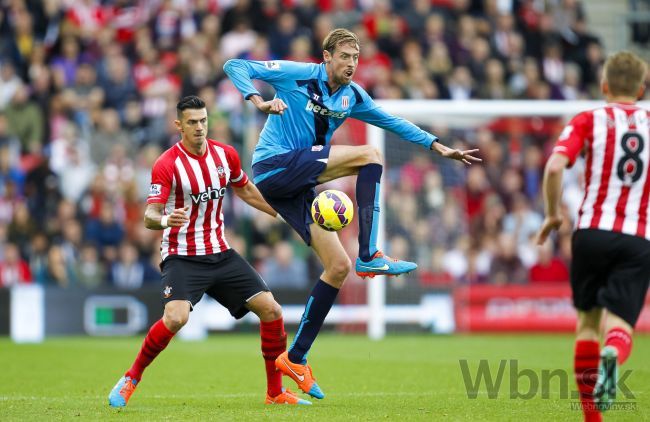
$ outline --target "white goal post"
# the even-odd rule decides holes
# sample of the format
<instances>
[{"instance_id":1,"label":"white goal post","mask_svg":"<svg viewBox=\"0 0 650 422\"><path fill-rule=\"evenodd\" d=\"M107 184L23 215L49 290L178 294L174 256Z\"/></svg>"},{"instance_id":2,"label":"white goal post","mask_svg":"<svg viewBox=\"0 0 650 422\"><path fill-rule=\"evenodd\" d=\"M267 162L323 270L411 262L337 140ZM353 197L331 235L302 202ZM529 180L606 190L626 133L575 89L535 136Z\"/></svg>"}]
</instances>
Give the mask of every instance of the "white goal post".
<instances>
[{"instance_id":1,"label":"white goal post","mask_svg":"<svg viewBox=\"0 0 650 422\"><path fill-rule=\"evenodd\" d=\"M570 117L580 112L605 105L604 101L574 101L482 100L455 101L447 100L381 100L376 103L389 113L402 117L417 124L432 125L437 123L475 125L503 116L539 117L558 116ZM367 333L370 339L380 339L384 337L388 320L386 310L386 284L385 276L370 279L367 289L368 315ZM385 155L385 131L367 124L367 140L368 144L375 146ZM380 246L384 245L386 224L385 219L386 212L382 212L379 224L378 242ZM645 101L638 104L646 109L650 108L650 102ZM380 200L380 208L385 211L385 202L383 194Z\"/></svg>"}]
</instances>

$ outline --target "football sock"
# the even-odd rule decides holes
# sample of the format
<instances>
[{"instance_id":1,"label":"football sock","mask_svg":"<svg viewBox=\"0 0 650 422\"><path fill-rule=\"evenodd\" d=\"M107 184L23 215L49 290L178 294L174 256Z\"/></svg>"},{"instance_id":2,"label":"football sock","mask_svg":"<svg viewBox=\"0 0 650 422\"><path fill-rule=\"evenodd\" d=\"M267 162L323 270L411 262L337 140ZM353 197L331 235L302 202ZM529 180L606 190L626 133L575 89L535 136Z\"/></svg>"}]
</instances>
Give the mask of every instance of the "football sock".
<instances>
[{"instance_id":1,"label":"football sock","mask_svg":"<svg viewBox=\"0 0 650 422\"><path fill-rule=\"evenodd\" d=\"M376 245L380 210L379 204L380 192L380 180L382 172L382 166L379 164L368 164L360 169L357 179L356 188L356 196L358 209L359 233L359 256L362 261L369 262L378 249Z\"/></svg>"},{"instance_id":2,"label":"football sock","mask_svg":"<svg viewBox=\"0 0 650 422\"><path fill-rule=\"evenodd\" d=\"M319 332L322 325L340 290L320 280L314 286L309 298L296 335L289 349L288 356L291 362L296 363L305 364L309 350Z\"/></svg>"},{"instance_id":3,"label":"football sock","mask_svg":"<svg viewBox=\"0 0 650 422\"><path fill-rule=\"evenodd\" d=\"M282 318L268 322L260 321L261 347L266 369L267 383L267 394L271 397L275 397L282 393L282 372L276 369L275 364L275 359L286 350L287 342L287 338Z\"/></svg>"},{"instance_id":4,"label":"football sock","mask_svg":"<svg viewBox=\"0 0 650 422\"><path fill-rule=\"evenodd\" d=\"M632 338L630 334L624 330L620 328L615 327L610 330L607 334L605 340L605 346L612 346L616 348L618 352L618 364L620 365L624 363L630 355L632 346Z\"/></svg>"},{"instance_id":5,"label":"football sock","mask_svg":"<svg viewBox=\"0 0 650 422\"><path fill-rule=\"evenodd\" d=\"M599 351L599 344L597 341L585 340L579 340L575 342L574 363L574 373L580 396L580 400L585 422L592 422L601 421L602 417L593 400L593 391L597 380L599 360L600 360Z\"/></svg>"},{"instance_id":6,"label":"football sock","mask_svg":"<svg viewBox=\"0 0 650 422\"><path fill-rule=\"evenodd\" d=\"M161 319L154 323L151 327L132 366L125 375L130 377L138 381L140 380L145 369L157 356L161 351L165 349L175 334L166 327Z\"/></svg>"}]
</instances>

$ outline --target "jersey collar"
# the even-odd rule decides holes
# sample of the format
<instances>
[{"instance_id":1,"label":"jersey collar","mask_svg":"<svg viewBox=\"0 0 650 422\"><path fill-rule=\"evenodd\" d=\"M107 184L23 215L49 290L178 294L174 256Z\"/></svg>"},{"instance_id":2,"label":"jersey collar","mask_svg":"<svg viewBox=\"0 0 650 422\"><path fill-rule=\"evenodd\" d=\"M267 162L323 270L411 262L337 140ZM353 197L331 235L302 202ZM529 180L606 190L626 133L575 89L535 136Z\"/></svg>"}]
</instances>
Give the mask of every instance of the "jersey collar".
<instances>
[{"instance_id":1,"label":"jersey collar","mask_svg":"<svg viewBox=\"0 0 650 422\"><path fill-rule=\"evenodd\" d=\"M205 153L201 156L191 153L182 143L182 141L178 141L177 144L182 151L189 156L197 160L202 160L206 158L208 154L209 143L209 139L206 138L206 148Z\"/></svg>"}]
</instances>

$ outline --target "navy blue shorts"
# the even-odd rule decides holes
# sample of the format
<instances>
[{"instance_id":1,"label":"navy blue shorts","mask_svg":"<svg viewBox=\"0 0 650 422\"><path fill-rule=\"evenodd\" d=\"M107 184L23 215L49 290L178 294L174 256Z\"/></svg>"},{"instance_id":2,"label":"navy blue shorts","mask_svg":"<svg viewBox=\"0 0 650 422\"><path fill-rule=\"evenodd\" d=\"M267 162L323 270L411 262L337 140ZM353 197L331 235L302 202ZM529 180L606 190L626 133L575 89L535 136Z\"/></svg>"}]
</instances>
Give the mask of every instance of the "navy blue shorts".
<instances>
[{"instance_id":1,"label":"navy blue shorts","mask_svg":"<svg viewBox=\"0 0 650 422\"><path fill-rule=\"evenodd\" d=\"M309 148L292 151L274 156L253 165L254 182L266 200L302 238L309 245L311 240L310 225L314 223L311 214L311 205L316 195L315 188L319 176L326 168L331 146L314 146Z\"/></svg>"}]
</instances>

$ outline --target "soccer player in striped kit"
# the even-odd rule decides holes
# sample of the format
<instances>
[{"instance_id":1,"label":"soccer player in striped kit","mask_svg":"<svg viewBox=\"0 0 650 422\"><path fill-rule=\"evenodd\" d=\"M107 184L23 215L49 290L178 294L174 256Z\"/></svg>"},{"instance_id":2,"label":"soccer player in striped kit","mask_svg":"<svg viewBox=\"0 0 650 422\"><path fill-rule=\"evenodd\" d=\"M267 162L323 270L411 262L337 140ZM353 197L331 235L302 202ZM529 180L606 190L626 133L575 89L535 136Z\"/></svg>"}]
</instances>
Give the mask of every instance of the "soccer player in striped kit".
<instances>
[{"instance_id":1,"label":"soccer player in striped kit","mask_svg":"<svg viewBox=\"0 0 650 422\"><path fill-rule=\"evenodd\" d=\"M585 152L585 193L579 212L572 241L571 283L574 304L578 312L574 367L585 421L601 421L601 411L607 410L615 399L618 367L626 361L632 349L632 333L644 303L650 278L650 225L648 219L650 188L650 140L648 112L634 104L643 95L647 64L630 52L619 52L608 59L604 67L601 88L607 102L605 106L578 114L569 123L560 136L546 165L543 187L546 217L538 235L538 244L543 243L551 232L561 226L560 205L563 169L572 166L580 153ZM600 348L601 325L604 330L604 347Z\"/></svg>"},{"instance_id":2,"label":"soccer player in striped kit","mask_svg":"<svg viewBox=\"0 0 650 422\"><path fill-rule=\"evenodd\" d=\"M286 340L281 307L274 299L266 284L252 267L230 247L224 235L222 208L222 199L229 183L237 196L250 205L273 216L278 215L266 202L242 169L239 157L234 148L207 138L207 113L205 103L197 96L187 96L178 103L176 124L182 139L162 154L153 166L151 185L144 218L145 226L153 230L164 230L161 246L162 264L161 298L164 304L164 315L150 329L132 366L118 381L109 395L109 405L115 407L124 407L140 381L144 370L168 344L175 334L186 324L193 306L207 293L230 311L237 320L250 311L259 315L262 350L267 376L266 404L312 404L282 387L282 373L275 368L275 359L286 350Z\"/></svg>"}]
</instances>

